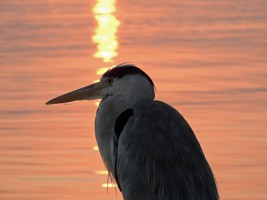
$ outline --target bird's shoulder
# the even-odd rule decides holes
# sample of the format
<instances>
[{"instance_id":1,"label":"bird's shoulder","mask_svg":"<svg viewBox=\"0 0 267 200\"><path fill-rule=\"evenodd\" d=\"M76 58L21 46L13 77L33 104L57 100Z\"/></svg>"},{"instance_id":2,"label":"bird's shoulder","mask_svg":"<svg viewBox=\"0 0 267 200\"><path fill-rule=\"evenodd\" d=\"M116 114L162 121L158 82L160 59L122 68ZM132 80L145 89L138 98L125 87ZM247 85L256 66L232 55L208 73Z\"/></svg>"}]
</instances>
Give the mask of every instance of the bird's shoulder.
<instances>
[{"instance_id":1,"label":"bird's shoulder","mask_svg":"<svg viewBox=\"0 0 267 200\"><path fill-rule=\"evenodd\" d=\"M155 125L163 124L168 123L175 123L180 122L185 120L179 112L174 108L170 105L164 102L160 101L147 101L149 102L143 101L145 102L140 102L134 105L132 109L133 109L134 115L136 120L140 119L147 122L150 121ZM152 121L152 119L157 121L156 122L160 121L157 120L164 120L157 124L154 122L156 121ZM141 121L136 121L137 123Z\"/></svg>"},{"instance_id":2,"label":"bird's shoulder","mask_svg":"<svg viewBox=\"0 0 267 200\"><path fill-rule=\"evenodd\" d=\"M166 103L159 101L153 101L149 102L141 102L137 104L132 107L132 114L127 124L125 125L124 134L127 137L132 137L132 143L136 139L138 143L147 143L151 145L146 148L148 148L152 145L162 145L159 147L164 147L166 144L166 148L174 148L181 142L190 142L194 144L197 143L198 144L192 129L182 115L174 108ZM174 146L170 146L171 143Z\"/></svg>"}]
</instances>

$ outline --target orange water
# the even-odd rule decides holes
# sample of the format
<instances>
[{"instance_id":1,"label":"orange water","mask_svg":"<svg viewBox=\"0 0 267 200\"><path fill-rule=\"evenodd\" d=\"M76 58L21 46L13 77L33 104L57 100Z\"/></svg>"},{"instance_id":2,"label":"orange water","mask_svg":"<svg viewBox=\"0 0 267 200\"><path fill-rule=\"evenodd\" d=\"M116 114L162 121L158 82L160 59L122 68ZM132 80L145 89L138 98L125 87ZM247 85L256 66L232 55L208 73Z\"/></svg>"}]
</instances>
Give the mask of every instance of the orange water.
<instances>
[{"instance_id":1,"label":"orange water","mask_svg":"<svg viewBox=\"0 0 267 200\"><path fill-rule=\"evenodd\" d=\"M97 73L102 67L108 67L121 62L133 62L146 71L155 82L157 90L157 98L171 104L180 111L192 126L216 175L222 200L262 200L267 198L267 120L267 4L266 0L206 1L187 1L167 0L143 1L139 0L111 1L111 5L105 5L100 14L107 14L107 7L111 9L108 19L115 20L110 22L108 41L102 39L97 41L92 38L100 34L97 30L101 25L95 18L99 14L94 11L97 2L80 0L72 1L9 0L0 2L0 144L0 200L49 200L122 199L120 193L113 188L106 188L104 184L109 183L98 151L95 150L94 121L96 109L95 102L75 102L64 105L44 106L46 101L56 96L91 83L100 77ZM99 48L100 43L104 46L104 50ZM98 51L106 52L98 55ZM106 49L109 44L112 48Z\"/></svg>"}]
</instances>

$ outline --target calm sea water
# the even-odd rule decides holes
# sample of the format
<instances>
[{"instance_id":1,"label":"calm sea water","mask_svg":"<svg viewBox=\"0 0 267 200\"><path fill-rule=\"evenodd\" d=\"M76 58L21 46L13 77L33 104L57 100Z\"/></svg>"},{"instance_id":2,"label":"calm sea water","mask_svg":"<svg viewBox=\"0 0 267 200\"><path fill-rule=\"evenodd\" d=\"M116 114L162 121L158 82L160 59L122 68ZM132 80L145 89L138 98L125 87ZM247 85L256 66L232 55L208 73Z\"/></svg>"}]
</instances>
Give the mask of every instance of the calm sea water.
<instances>
[{"instance_id":1,"label":"calm sea water","mask_svg":"<svg viewBox=\"0 0 267 200\"><path fill-rule=\"evenodd\" d=\"M64 105L45 106L46 101L56 96L91 83L99 78L103 67L108 67L121 62L133 62L146 71L154 80L157 90L157 98L171 104L180 111L192 126L215 173L222 200L262 200L267 198L267 120L267 0L251 0L190 1L166 0L143 1L139 0L115 1L101 0L103 1L61 0L46 1L36 0L10 0L0 2L0 154L0 200L49 200L122 199L120 192L113 187L107 187L108 179L98 151L94 135L94 120L97 102L75 102Z\"/></svg>"}]
</instances>

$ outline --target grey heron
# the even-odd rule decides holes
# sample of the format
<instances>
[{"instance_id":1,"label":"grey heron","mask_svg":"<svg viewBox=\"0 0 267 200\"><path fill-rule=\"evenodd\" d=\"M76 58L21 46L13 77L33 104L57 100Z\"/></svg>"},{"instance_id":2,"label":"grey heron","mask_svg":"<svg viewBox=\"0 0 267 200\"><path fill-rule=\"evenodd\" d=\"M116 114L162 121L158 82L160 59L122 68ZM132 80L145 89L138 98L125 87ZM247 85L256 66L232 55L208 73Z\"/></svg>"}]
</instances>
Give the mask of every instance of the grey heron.
<instances>
[{"instance_id":1,"label":"grey heron","mask_svg":"<svg viewBox=\"0 0 267 200\"><path fill-rule=\"evenodd\" d=\"M112 175L122 193L125 200L218 200L219 197L214 176L200 145L194 133L188 123L178 111L169 105L163 102L155 100L154 84L151 78L143 71L134 65L127 63L123 63L105 72L102 76L99 82L73 91L50 100L45 104L56 104L69 102L77 100L83 100L102 99L96 114L95 125L95 134L101 156L107 169Z\"/></svg>"}]
</instances>

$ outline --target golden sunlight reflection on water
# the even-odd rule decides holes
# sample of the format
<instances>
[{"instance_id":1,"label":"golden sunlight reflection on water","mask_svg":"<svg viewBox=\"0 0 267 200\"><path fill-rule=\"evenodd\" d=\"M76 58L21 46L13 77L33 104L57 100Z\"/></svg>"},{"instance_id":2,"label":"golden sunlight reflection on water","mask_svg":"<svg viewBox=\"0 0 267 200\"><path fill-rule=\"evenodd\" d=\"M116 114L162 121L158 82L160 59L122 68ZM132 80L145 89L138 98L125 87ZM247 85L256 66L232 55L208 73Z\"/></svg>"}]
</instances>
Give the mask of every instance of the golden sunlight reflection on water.
<instances>
[{"instance_id":1,"label":"golden sunlight reflection on water","mask_svg":"<svg viewBox=\"0 0 267 200\"><path fill-rule=\"evenodd\" d=\"M95 34L92 38L93 42L97 44L97 50L93 57L102 58L103 62L111 64L113 62L113 58L118 55L117 50L118 46L118 42L116 34L117 33L120 22L115 16L114 14L116 11L116 0L97 0L93 8L94 15L97 22L97 26L95 29ZM95 73L100 76L106 72L110 67L111 66L105 67L99 68ZM116 184L104 183L102 185L103 188L116 187ZM99 175L107 175L109 171L101 170L96 172ZM94 104L98 107L101 101L97 100ZM93 146L94 150L98 150L98 148Z\"/></svg>"},{"instance_id":2,"label":"golden sunlight reflection on water","mask_svg":"<svg viewBox=\"0 0 267 200\"><path fill-rule=\"evenodd\" d=\"M99 151L98 146L94 146L93 149L94 151L98 151L98 149Z\"/></svg>"},{"instance_id":3,"label":"golden sunlight reflection on water","mask_svg":"<svg viewBox=\"0 0 267 200\"><path fill-rule=\"evenodd\" d=\"M96 172L98 173L96 174L104 175L108 175L108 171L106 170L101 170Z\"/></svg>"},{"instance_id":4,"label":"golden sunlight reflection on water","mask_svg":"<svg viewBox=\"0 0 267 200\"><path fill-rule=\"evenodd\" d=\"M97 75L101 75L106 72L109 68L110 67L105 67L98 69L96 73Z\"/></svg>"},{"instance_id":5,"label":"golden sunlight reflection on water","mask_svg":"<svg viewBox=\"0 0 267 200\"><path fill-rule=\"evenodd\" d=\"M94 55L94 57L98 58L102 58L104 62L112 62L112 58L116 57L119 54L117 53L118 43L116 33L117 33L120 22L115 16L114 14L116 10L115 4L115 0L97 0L95 6L94 4L93 12L98 25L96 29L95 30L95 34L93 37L93 42L97 44L97 51Z\"/></svg>"},{"instance_id":6,"label":"golden sunlight reflection on water","mask_svg":"<svg viewBox=\"0 0 267 200\"><path fill-rule=\"evenodd\" d=\"M105 183L101 185L103 186L101 187L105 188L109 188L114 187L112 188L117 187L117 185L112 183Z\"/></svg>"}]
</instances>

